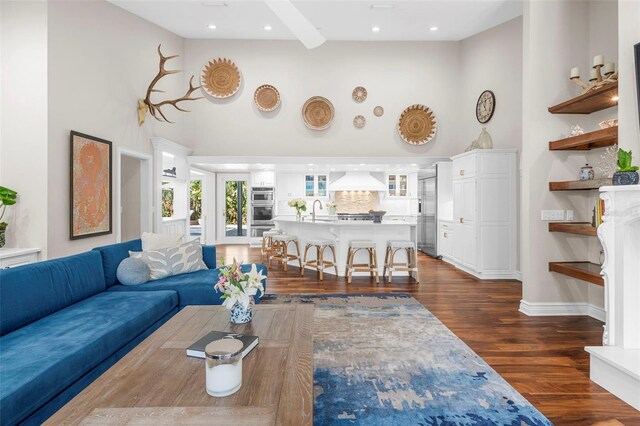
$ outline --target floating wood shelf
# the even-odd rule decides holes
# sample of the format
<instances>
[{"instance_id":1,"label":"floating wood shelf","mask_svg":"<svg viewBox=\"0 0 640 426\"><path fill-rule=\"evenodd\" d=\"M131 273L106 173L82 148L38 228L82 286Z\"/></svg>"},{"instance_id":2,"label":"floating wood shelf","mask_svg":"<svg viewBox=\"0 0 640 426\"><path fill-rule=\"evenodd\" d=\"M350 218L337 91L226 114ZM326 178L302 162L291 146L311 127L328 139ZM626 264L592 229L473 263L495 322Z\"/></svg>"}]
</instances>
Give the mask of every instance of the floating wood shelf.
<instances>
[{"instance_id":1,"label":"floating wood shelf","mask_svg":"<svg viewBox=\"0 0 640 426\"><path fill-rule=\"evenodd\" d=\"M554 106L548 108L548 112L555 114L588 114L618 105L617 97L618 95L618 81L609 84L597 89L593 90Z\"/></svg>"},{"instance_id":2,"label":"floating wood shelf","mask_svg":"<svg viewBox=\"0 0 640 426\"><path fill-rule=\"evenodd\" d=\"M618 126L602 129L550 142L549 143L549 150L587 150L609 146L616 144L618 140Z\"/></svg>"},{"instance_id":3,"label":"floating wood shelf","mask_svg":"<svg viewBox=\"0 0 640 426\"><path fill-rule=\"evenodd\" d=\"M597 236L596 227L594 227L588 222L561 222L557 223L549 223L548 228L550 232L561 232L574 234L581 235L593 236Z\"/></svg>"},{"instance_id":4,"label":"floating wood shelf","mask_svg":"<svg viewBox=\"0 0 640 426\"><path fill-rule=\"evenodd\" d=\"M552 191L580 190L587 190L598 189L602 186L612 185L612 179L592 179L594 180L575 181L549 182L549 190Z\"/></svg>"},{"instance_id":5,"label":"floating wood shelf","mask_svg":"<svg viewBox=\"0 0 640 426\"><path fill-rule=\"evenodd\" d=\"M604 281L600 273L601 269L601 265L584 261L580 261L578 262L549 262L549 271L555 272L575 278L592 283L597 285L604 286Z\"/></svg>"}]
</instances>

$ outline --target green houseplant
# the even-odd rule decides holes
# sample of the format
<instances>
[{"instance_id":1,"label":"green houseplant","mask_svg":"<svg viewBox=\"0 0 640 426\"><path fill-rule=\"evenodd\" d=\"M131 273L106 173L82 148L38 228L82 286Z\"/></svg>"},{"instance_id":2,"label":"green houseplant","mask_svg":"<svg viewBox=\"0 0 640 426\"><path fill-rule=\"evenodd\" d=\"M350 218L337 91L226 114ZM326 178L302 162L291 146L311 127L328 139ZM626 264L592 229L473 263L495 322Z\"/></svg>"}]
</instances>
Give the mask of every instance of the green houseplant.
<instances>
[{"instance_id":1,"label":"green houseplant","mask_svg":"<svg viewBox=\"0 0 640 426\"><path fill-rule=\"evenodd\" d=\"M634 185L639 183L638 166L632 166L632 152L619 149L617 162L618 170L613 175L613 185Z\"/></svg>"},{"instance_id":2,"label":"green houseplant","mask_svg":"<svg viewBox=\"0 0 640 426\"><path fill-rule=\"evenodd\" d=\"M17 192L6 187L0 186L0 210L1 208L0 217L0 248L4 247L6 241L6 237L5 233L9 223L2 221L2 219L6 211L6 207L12 205L16 204L17 200Z\"/></svg>"}]
</instances>

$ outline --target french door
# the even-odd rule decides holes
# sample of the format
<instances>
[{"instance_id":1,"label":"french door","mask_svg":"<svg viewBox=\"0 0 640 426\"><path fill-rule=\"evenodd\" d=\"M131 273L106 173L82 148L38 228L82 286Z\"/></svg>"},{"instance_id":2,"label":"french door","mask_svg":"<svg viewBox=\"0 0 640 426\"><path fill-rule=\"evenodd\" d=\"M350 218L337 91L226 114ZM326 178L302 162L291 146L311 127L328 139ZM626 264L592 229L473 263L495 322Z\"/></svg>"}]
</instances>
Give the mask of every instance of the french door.
<instances>
[{"instance_id":1,"label":"french door","mask_svg":"<svg viewBox=\"0 0 640 426\"><path fill-rule=\"evenodd\" d=\"M250 222L249 174L218 174L217 181L217 204L218 212L217 239L219 243L234 244L249 242L250 232L249 226Z\"/></svg>"}]
</instances>

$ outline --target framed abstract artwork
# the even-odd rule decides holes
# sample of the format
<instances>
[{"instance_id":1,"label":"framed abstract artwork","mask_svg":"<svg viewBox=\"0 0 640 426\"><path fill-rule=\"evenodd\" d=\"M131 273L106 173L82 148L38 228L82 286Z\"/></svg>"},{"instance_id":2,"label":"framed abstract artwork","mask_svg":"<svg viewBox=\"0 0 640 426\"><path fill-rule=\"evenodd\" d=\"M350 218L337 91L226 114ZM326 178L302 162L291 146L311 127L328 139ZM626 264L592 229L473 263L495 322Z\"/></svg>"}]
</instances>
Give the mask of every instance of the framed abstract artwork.
<instances>
[{"instance_id":1,"label":"framed abstract artwork","mask_svg":"<svg viewBox=\"0 0 640 426\"><path fill-rule=\"evenodd\" d=\"M70 210L70 240L79 239L112 233L112 142L77 132L71 130L70 137L70 162L71 168L70 197L71 201Z\"/></svg>"}]
</instances>

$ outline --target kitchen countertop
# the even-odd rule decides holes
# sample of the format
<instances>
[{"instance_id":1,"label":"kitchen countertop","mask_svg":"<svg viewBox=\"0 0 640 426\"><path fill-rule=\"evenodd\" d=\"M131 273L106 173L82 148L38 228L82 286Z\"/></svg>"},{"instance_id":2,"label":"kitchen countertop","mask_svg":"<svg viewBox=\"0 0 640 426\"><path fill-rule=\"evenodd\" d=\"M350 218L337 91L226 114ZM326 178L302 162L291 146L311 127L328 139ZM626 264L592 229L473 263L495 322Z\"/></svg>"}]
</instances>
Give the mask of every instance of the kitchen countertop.
<instances>
[{"instance_id":1,"label":"kitchen countertop","mask_svg":"<svg viewBox=\"0 0 640 426\"><path fill-rule=\"evenodd\" d=\"M329 226L347 226L351 227L374 226L416 226L416 222L414 221L386 219L383 218L382 223L374 223L373 221L351 220L324 219L320 218L313 222L310 217L302 221L299 221L294 218L286 217L276 217L273 222L285 222L296 223L304 225L320 226L322 225Z\"/></svg>"}]
</instances>

